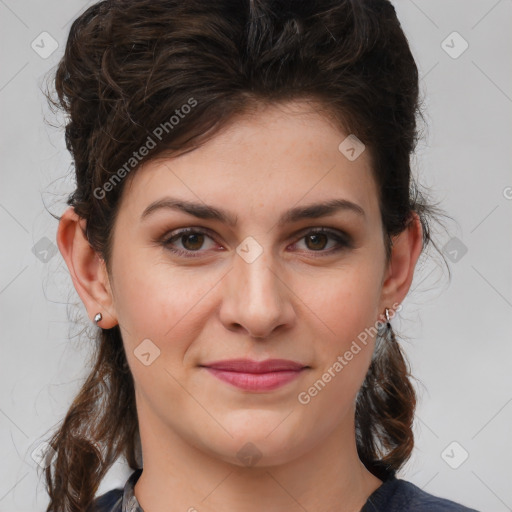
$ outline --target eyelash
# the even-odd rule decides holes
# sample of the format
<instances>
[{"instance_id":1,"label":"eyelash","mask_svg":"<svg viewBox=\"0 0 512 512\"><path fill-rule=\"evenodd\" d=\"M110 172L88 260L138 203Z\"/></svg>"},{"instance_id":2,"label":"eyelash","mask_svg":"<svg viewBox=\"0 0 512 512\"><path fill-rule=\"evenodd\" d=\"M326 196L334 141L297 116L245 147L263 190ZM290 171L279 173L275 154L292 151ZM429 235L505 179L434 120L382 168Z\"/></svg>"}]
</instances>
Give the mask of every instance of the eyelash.
<instances>
[{"instance_id":1,"label":"eyelash","mask_svg":"<svg viewBox=\"0 0 512 512\"><path fill-rule=\"evenodd\" d=\"M320 257L336 253L346 248L352 248L352 243L350 237L344 233L322 227L318 228L313 228L303 234L299 239L300 241L310 235L323 234L327 235L338 243L338 247L328 250L312 251L314 250L308 251L313 253L317 252L321 255L313 257ZM162 243L166 248L178 256L189 258L201 257L202 250L195 251L176 249L171 246L172 242L188 234L203 234L213 239L209 231L202 228L185 228L178 231L171 236L164 239Z\"/></svg>"}]
</instances>

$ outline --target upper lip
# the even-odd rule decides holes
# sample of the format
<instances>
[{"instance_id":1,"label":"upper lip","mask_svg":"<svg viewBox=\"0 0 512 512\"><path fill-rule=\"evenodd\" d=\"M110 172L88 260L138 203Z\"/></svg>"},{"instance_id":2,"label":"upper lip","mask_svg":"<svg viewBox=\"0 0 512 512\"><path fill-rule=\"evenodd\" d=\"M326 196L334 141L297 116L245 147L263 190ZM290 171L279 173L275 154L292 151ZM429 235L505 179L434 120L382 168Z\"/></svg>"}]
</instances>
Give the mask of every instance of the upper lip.
<instances>
[{"instance_id":1,"label":"upper lip","mask_svg":"<svg viewBox=\"0 0 512 512\"><path fill-rule=\"evenodd\" d=\"M262 361L256 361L248 359L231 359L212 362L200 366L229 371L245 373L253 373L255 374L279 371L294 370L296 371L308 367L301 363L289 360L281 359L269 359Z\"/></svg>"}]
</instances>

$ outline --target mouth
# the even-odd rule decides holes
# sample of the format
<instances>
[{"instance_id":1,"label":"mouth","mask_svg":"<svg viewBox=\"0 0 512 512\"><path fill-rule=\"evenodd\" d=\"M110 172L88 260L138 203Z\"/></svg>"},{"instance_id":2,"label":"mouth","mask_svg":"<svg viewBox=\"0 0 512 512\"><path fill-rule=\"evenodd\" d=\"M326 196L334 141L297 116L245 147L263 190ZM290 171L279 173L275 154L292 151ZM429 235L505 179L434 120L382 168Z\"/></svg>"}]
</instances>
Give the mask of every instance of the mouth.
<instances>
[{"instance_id":1,"label":"mouth","mask_svg":"<svg viewBox=\"0 0 512 512\"><path fill-rule=\"evenodd\" d=\"M301 375L304 371L311 367L295 361L280 359L269 359L261 362L244 359L234 359L209 363L199 366L204 368L215 377L238 388L249 391L270 391L278 388L292 381Z\"/></svg>"}]
</instances>

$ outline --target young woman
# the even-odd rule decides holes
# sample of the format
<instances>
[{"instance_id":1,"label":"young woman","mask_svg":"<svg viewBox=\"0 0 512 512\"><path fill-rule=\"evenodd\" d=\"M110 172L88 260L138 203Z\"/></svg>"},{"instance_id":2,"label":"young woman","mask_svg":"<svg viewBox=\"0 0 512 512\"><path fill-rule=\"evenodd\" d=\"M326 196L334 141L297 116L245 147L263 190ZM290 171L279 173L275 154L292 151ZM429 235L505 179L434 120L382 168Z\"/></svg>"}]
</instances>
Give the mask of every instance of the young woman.
<instances>
[{"instance_id":1,"label":"young woman","mask_svg":"<svg viewBox=\"0 0 512 512\"><path fill-rule=\"evenodd\" d=\"M392 4L385 0L247 1L107 0L93 5L74 21L55 77L56 105L67 112L66 142L74 161L77 185L59 222L57 241L75 287L95 327L93 369L50 442L55 457L45 471L50 499L47 512L292 511L475 511L449 500L432 495L396 475L413 452L413 422L416 399L408 368L390 323L410 289L418 257L431 240L429 226L435 208L426 202L411 177L410 158L418 139L418 70ZM134 471L123 488L95 496L103 476L119 457L124 457Z\"/></svg>"}]
</instances>

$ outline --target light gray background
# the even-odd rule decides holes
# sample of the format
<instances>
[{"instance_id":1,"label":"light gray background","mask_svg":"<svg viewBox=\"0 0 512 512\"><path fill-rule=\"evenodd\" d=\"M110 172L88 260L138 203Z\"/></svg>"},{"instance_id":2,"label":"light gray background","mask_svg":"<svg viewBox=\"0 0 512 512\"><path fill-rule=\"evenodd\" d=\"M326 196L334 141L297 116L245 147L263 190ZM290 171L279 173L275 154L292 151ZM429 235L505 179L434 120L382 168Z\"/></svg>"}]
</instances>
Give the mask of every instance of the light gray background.
<instances>
[{"instance_id":1,"label":"light gray background","mask_svg":"<svg viewBox=\"0 0 512 512\"><path fill-rule=\"evenodd\" d=\"M400 475L427 491L488 512L512 511L511 461L512 451L511 319L512 307L512 174L510 168L512 109L511 0L395 0L395 5L420 70L429 123L415 160L415 171L457 221L436 235L441 247L455 237L446 250L453 273L451 284L436 261L422 259L410 293L394 326L406 339L401 341L412 365L413 374L420 380L414 455ZM39 90L44 75L61 58L71 21L93 2L49 0L45 2L0 0L1 54L0 87L2 158L0 197L0 227L4 246L0 254L1 371L0 414L2 464L0 468L0 512L45 510L48 499L31 454L64 415L81 384L88 345L69 335L68 314L85 313L55 242L57 223L45 209L59 215L65 210L65 199L73 186L63 132L47 126L42 116L54 121ZM123 485L131 470L120 462L112 467L98 492ZM31 47L33 41L48 51L51 41L40 33L47 32L58 42L57 50L45 59ZM453 59L445 50L458 53L463 47L454 30L470 45L465 52Z\"/></svg>"}]
</instances>

